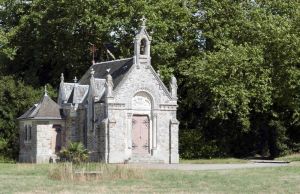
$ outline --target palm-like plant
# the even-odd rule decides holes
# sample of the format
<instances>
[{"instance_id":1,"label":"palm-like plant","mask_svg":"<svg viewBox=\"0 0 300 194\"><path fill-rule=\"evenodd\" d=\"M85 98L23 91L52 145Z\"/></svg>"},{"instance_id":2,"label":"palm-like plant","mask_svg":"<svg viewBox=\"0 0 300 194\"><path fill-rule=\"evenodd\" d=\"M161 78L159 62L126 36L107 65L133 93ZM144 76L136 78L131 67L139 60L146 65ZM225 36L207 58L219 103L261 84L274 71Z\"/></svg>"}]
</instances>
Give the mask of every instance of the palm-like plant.
<instances>
[{"instance_id":1,"label":"palm-like plant","mask_svg":"<svg viewBox=\"0 0 300 194\"><path fill-rule=\"evenodd\" d=\"M60 151L59 156L61 161L67 161L75 163L86 162L88 159L88 152L84 147L82 143L78 142L75 142L71 143L65 148Z\"/></svg>"}]
</instances>

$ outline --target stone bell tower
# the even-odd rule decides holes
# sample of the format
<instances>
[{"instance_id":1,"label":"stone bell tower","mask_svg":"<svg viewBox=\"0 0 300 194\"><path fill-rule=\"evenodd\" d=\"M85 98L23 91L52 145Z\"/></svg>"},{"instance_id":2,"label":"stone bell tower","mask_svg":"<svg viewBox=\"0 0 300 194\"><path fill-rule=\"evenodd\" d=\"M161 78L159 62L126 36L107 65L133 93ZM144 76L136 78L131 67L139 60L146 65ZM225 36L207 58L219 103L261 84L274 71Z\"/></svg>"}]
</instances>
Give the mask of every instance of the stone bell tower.
<instances>
[{"instance_id":1,"label":"stone bell tower","mask_svg":"<svg viewBox=\"0 0 300 194\"><path fill-rule=\"evenodd\" d=\"M140 31L136 36L134 40L134 55L135 63L138 69L140 66L141 65L146 65L150 64L151 59L150 54L150 50L151 42L152 38L149 35L146 30L146 18L143 16L142 20L141 18L142 24L142 26Z\"/></svg>"}]
</instances>

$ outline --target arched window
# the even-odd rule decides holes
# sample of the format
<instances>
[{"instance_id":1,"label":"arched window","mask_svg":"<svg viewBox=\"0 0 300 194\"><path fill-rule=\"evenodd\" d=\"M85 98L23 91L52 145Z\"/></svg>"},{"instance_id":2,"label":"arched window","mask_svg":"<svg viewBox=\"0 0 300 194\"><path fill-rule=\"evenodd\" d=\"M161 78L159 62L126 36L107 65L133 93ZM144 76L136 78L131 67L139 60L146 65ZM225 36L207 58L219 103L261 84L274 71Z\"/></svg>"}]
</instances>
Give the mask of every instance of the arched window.
<instances>
[{"instance_id":1,"label":"arched window","mask_svg":"<svg viewBox=\"0 0 300 194\"><path fill-rule=\"evenodd\" d=\"M147 42L145 38L141 40L140 49L140 53L141 55L145 55L146 53Z\"/></svg>"},{"instance_id":2,"label":"arched window","mask_svg":"<svg viewBox=\"0 0 300 194\"><path fill-rule=\"evenodd\" d=\"M29 126L25 125L25 141L29 140L28 139L28 127Z\"/></svg>"},{"instance_id":3,"label":"arched window","mask_svg":"<svg viewBox=\"0 0 300 194\"><path fill-rule=\"evenodd\" d=\"M31 140L32 136L32 126L30 124L29 129L28 141L29 140Z\"/></svg>"}]
</instances>

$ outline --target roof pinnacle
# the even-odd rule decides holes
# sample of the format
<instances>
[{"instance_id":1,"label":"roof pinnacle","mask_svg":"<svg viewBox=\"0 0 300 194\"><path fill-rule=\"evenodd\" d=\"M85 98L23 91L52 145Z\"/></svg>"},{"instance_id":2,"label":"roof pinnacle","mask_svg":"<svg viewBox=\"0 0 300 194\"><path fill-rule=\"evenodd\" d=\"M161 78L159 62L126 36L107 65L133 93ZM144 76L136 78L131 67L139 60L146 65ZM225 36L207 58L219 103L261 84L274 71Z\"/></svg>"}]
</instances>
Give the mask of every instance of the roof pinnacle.
<instances>
[{"instance_id":1,"label":"roof pinnacle","mask_svg":"<svg viewBox=\"0 0 300 194\"><path fill-rule=\"evenodd\" d=\"M44 96L48 96L47 91L47 85L45 85L44 88Z\"/></svg>"},{"instance_id":2,"label":"roof pinnacle","mask_svg":"<svg viewBox=\"0 0 300 194\"><path fill-rule=\"evenodd\" d=\"M75 84L76 83L77 83L78 80L76 76L75 76L73 80Z\"/></svg>"},{"instance_id":3,"label":"roof pinnacle","mask_svg":"<svg viewBox=\"0 0 300 194\"><path fill-rule=\"evenodd\" d=\"M64 82L64 75L65 74L61 73L61 78L60 76L61 82Z\"/></svg>"},{"instance_id":4,"label":"roof pinnacle","mask_svg":"<svg viewBox=\"0 0 300 194\"><path fill-rule=\"evenodd\" d=\"M91 77L94 77L94 74L95 72L93 68L92 67L90 71Z\"/></svg>"}]
</instances>

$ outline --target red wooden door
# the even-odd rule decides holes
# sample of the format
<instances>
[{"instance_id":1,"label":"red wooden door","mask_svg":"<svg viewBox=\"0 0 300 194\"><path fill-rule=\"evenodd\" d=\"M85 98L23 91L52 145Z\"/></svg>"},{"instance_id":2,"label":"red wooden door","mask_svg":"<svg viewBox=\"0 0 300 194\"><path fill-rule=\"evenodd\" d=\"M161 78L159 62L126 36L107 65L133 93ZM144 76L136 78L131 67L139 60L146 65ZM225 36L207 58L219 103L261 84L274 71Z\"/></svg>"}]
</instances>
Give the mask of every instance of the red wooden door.
<instances>
[{"instance_id":1,"label":"red wooden door","mask_svg":"<svg viewBox=\"0 0 300 194\"><path fill-rule=\"evenodd\" d=\"M132 148L133 154L145 155L149 153L149 120L148 116L144 115L135 115L133 116L132 125Z\"/></svg>"}]
</instances>

